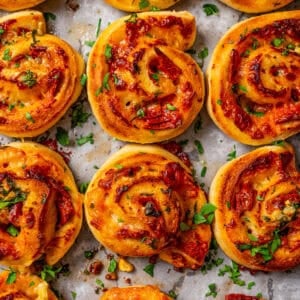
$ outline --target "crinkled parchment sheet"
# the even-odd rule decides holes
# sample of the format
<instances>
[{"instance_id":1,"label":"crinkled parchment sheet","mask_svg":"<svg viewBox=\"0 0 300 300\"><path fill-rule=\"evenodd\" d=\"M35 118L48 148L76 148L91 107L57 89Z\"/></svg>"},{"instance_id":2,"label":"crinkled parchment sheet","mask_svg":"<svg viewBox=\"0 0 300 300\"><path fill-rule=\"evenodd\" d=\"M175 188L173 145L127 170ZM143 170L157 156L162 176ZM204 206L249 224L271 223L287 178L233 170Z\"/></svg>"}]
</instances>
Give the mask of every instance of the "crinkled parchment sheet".
<instances>
[{"instance_id":1,"label":"crinkled parchment sheet","mask_svg":"<svg viewBox=\"0 0 300 300\"><path fill-rule=\"evenodd\" d=\"M300 267L288 272L279 272L270 274L260 273L253 275L246 271L242 272L241 279L246 281L246 286L242 287L233 284L226 274L223 278L218 275L218 270L226 264L232 264L219 249L218 257L224 258L223 266L215 267L204 275L200 270L196 271L187 270L183 272L175 271L172 266L160 261L155 266L153 278L142 270L149 262L147 258L131 258L127 259L135 265L135 271L131 273L118 272L119 280L111 281L105 279L109 262L107 256L113 253L101 247L93 237L84 221L80 235L72 248L61 262L69 265L70 272L68 276L61 276L51 284L66 300L77 299L98 300L100 295L95 292L97 287L96 280L100 278L106 289L115 286L128 286L130 281L132 285L154 284L166 292L173 290L178 295L177 300L190 300L213 299L212 297L205 297L209 284L216 283L218 294L216 299L223 299L227 293L241 293L251 295L262 293L265 299L274 300L300 300ZM95 34L99 18L102 20L101 31L111 22L126 14L109 6L102 0L49 0L36 8L44 12L53 12L57 19L48 23L49 30L67 41L87 59L90 49L84 42L95 40ZM211 182L218 168L226 162L227 154L235 148L238 156L252 149L228 138L214 125L203 107L199 117L186 133L176 139L177 141L190 140L183 149L189 154L196 171L198 181L205 183L205 190L208 191ZM93 116L81 127L71 128L72 107L61 121L46 134L51 138L55 137L56 127L60 126L68 130L72 145L62 149L71 153L70 166L78 184L90 181L97 168L101 166L109 155L122 147L122 143L107 135L100 127ZM209 47L209 56L204 60L203 71L205 71L213 49L219 39L231 26L241 20L246 19L249 15L238 12L215 0L183 0L172 8L177 11L186 10L196 15L198 35L194 48L197 52L205 46ZM101 260L104 266L100 275L88 275L85 271L95 259ZM206 3L216 4L220 11L217 15L207 17L201 7ZM92 132L94 136L94 144L76 145L75 139ZM300 133L289 140L294 146L297 152L298 162L300 158ZM92 262L84 257L84 250L99 249ZM197 138L203 144L204 154L200 155L193 144ZM91 112L84 92L78 101L82 102L86 111ZM286 7L285 10L300 9L299 0ZM202 121L202 128L196 133L194 129L195 122ZM0 144L6 144L11 140L0 135ZM207 172L203 179L200 175L203 166L207 166ZM249 282L255 282L255 286L250 289L246 289Z\"/></svg>"}]
</instances>

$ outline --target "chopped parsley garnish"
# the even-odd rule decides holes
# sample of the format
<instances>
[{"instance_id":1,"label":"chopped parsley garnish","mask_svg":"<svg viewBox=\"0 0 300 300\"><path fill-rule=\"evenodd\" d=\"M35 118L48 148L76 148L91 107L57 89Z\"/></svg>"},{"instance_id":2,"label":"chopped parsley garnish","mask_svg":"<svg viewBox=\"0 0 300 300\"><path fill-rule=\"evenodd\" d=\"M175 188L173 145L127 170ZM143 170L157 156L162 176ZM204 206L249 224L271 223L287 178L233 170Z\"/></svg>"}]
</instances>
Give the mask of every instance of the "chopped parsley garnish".
<instances>
[{"instance_id":1,"label":"chopped parsley garnish","mask_svg":"<svg viewBox=\"0 0 300 300\"><path fill-rule=\"evenodd\" d=\"M94 144L94 138L93 133L88 134L90 135L85 136L81 136L81 137L76 139L76 141L77 145L81 146L87 143Z\"/></svg>"},{"instance_id":2,"label":"chopped parsley garnish","mask_svg":"<svg viewBox=\"0 0 300 300\"><path fill-rule=\"evenodd\" d=\"M85 43L86 46L93 47L95 43L95 41L92 41L88 40L89 41L85 41L84 45Z\"/></svg>"},{"instance_id":3,"label":"chopped parsley garnish","mask_svg":"<svg viewBox=\"0 0 300 300\"><path fill-rule=\"evenodd\" d=\"M247 285L247 289L251 290L252 288L252 287L256 285L255 282L251 281L253 282L249 282Z\"/></svg>"},{"instance_id":4,"label":"chopped parsley garnish","mask_svg":"<svg viewBox=\"0 0 300 300\"><path fill-rule=\"evenodd\" d=\"M257 39L253 38L252 42L252 46L251 46L253 50L255 50L259 47L259 43Z\"/></svg>"},{"instance_id":5,"label":"chopped parsley garnish","mask_svg":"<svg viewBox=\"0 0 300 300\"><path fill-rule=\"evenodd\" d=\"M155 264L149 263L151 264L146 265L144 269L143 270L152 277L154 276L154 270Z\"/></svg>"},{"instance_id":6,"label":"chopped parsley garnish","mask_svg":"<svg viewBox=\"0 0 300 300\"><path fill-rule=\"evenodd\" d=\"M207 47L203 47L205 48L201 49L197 56L198 56L199 60L200 58L201 60L200 66L202 67L204 62L204 60L207 56L208 58L209 51L208 53L208 49Z\"/></svg>"},{"instance_id":7,"label":"chopped parsley garnish","mask_svg":"<svg viewBox=\"0 0 300 300\"><path fill-rule=\"evenodd\" d=\"M167 105L166 106L169 111L175 111L177 108L171 104L167 103Z\"/></svg>"},{"instance_id":8,"label":"chopped parsley garnish","mask_svg":"<svg viewBox=\"0 0 300 300\"><path fill-rule=\"evenodd\" d=\"M56 136L56 138L60 145L65 146L71 145L70 144L70 140L68 134L68 133L65 129L61 127L57 127Z\"/></svg>"},{"instance_id":9,"label":"chopped parsley garnish","mask_svg":"<svg viewBox=\"0 0 300 300\"><path fill-rule=\"evenodd\" d=\"M236 147L234 144L233 149L230 153L227 154L227 161L230 161L236 158Z\"/></svg>"},{"instance_id":10,"label":"chopped parsley garnish","mask_svg":"<svg viewBox=\"0 0 300 300\"><path fill-rule=\"evenodd\" d=\"M152 73L151 76L151 78L155 80L155 81L159 81L159 72L155 72L157 73Z\"/></svg>"},{"instance_id":11,"label":"chopped parsley garnish","mask_svg":"<svg viewBox=\"0 0 300 300\"><path fill-rule=\"evenodd\" d=\"M117 262L113 257L110 261L108 269L108 272L115 272L117 268Z\"/></svg>"},{"instance_id":12,"label":"chopped parsley garnish","mask_svg":"<svg viewBox=\"0 0 300 300\"><path fill-rule=\"evenodd\" d=\"M44 280L48 282L52 280L57 278L58 274L62 271L63 267L62 266L58 267L46 265L44 265L43 269L40 274L40 277Z\"/></svg>"},{"instance_id":13,"label":"chopped parsley garnish","mask_svg":"<svg viewBox=\"0 0 300 300\"><path fill-rule=\"evenodd\" d=\"M168 294L171 298L176 299L177 297L177 295L175 291L174 290L170 290L168 293Z\"/></svg>"},{"instance_id":14,"label":"chopped parsley garnish","mask_svg":"<svg viewBox=\"0 0 300 300\"><path fill-rule=\"evenodd\" d=\"M104 54L107 60L109 60L112 56L112 46L108 44L107 44L105 48Z\"/></svg>"},{"instance_id":15,"label":"chopped parsley garnish","mask_svg":"<svg viewBox=\"0 0 300 300\"><path fill-rule=\"evenodd\" d=\"M194 125L194 132L197 133L202 129L202 120L200 115L199 115Z\"/></svg>"},{"instance_id":16,"label":"chopped parsley garnish","mask_svg":"<svg viewBox=\"0 0 300 300\"><path fill-rule=\"evenodd\" d=\"M137 116L137 117L141 118L145 117L145 113L143 109L142 108L138 110L136 114Z\"/></svg>"},{"instance_id":17,"label":"chopped parsley garnish","mask_svg":"<svg viewBox=\"0 0 300 300\"><path fill-rule=\"evenodd\" d=\"M11 56L10 49L5 49L3 55L2 59L5 61L10 61L11 60Z\"/></svg>"},{"instance_id":18,"label":"chopped parsley garnish","mask_svg":"<svg viewBox=\"0 0 300 300\"><path fill-rule=\"evenodd\" d=\"M218 277L219 276L224 276L227 272L229 276L229 277L232 281L235 284L241 286L245 286L245 281L241 279L240 278L241 275L238 264L236 264L233 260L232 262L232 266L226 265L223 268L219 269Z\"/></svg>"},{"instance_id":19,"label":"chopped parsley garnish","mask_svg":"<svg viewBox=\"0 0 300 300\"><path fill-rule=\"evenodd\" d=\"M6 232L10 234L11 236L16 237L19 235L19 229L14 226L15 225L10 224L6 229Z\"/></svg>"},{"instance_id":20,"label":"chopped parsley garnish","mask_svg":"<svg viewBox=\"0 0 300 300\"><path fill-rule=\"evenodd\" d=\"M35 121L30 113L31 112L26 112L25 115L26 120L31 121L29 122L35 123Z\"/></svg>"},{"instance_id":21,"label":"chopped parsley garnish","mask_svg":"<svg viewBox=\"0 0 300 300\"><path fill-rule=\"evenodd\" d=\"M16 280L17 276L17 272L11 268L10 267L10 271L6 280L6 284L13 284Z\"/></svg>"},{"instance_id":22,"label":"chopped parsley garnish","mask_svg":"<svg viewBox=\"0 0 300 300\"><path fill-rule=\"evenodd\" d=\"M79 187L79 191L81 194L85 194L89 185L90 182L83 182L85 183L81 183Z\"/></svg>"},{"instance_id":23,"label":"chopped parsley garnish","mask_svg":"<svg viewBox=\"0 0 300 300\"><path fill-rule=\"evenodd\" d=\"M20 188L16 187L13 181L9 180L8 181L9 188L8 190L3 187L2 185L0 186L1 190L1 195L5 196L2 198L1 196L0 201L0 209L5 209L3 208L9 207L17 203L25 201L27 197L27 193L22 191Z\"/></svg>"},{"instance_id":24,"label":"chopped parsley garnish","mask_svg":"<svg viewBox=\"0 0 300 300\"><path fill-rule=\"evenodd\" d=\"M200 176L203 177L205 177L207 171L207 167L205 166L204 166L201 171L201 172Z\"/></svg>"},{"instance_id":25,"label":"chopped parsley garnish","mask_svg":"<svg viewBox=\"0 0 300 300\"><path fill-rule=\"evenodd\" d=\"M214 218L214 215L216 208L213 204L207 203L203 205L199 213L195 213L193 217L193 223L198 225L199 224L211 224Z\"/></svg>"},{"instance_id":26,"label":"chopped parsley garnish","mask_svg":"<svg viewBox=\"0 0 300 300\"><path fill-rule=\"evenodd\" d=\"M148 0L140 0L139 4L139 8L141 9L145 9L145 8L149 7L150 4Z\"/></svg>"},{"instance_id":27,"label":"chopped parsley garnish","mask_svg":"<svg viewBox=\"0 0 300 300\"><path fill-rule=\"evenodd\" d=\"M71 124L71 128L75 128L77 126L83 127L81 126L85 123L86 123L91 114L84 111L84 107L82 103L79 103L72 107Z\"/></svg>"},{"instance_id":28,"label":"chopped parsley garnish","mask_svg":"<svg viewBox=\"0 0 300 300\"><path fill-rule=\"evenodd\" d=\"M222 100L220 99L218 99L217 102L218 105L222 105Z\"/></svg>"},{"instance_id":29,"label":"chopped parsley garnish","mask_svg":"<svg viewBox=\"0 0 300 300\"><path fill-rule=\"evenodd\" d=\"M212 296L214 299L217 295L217 287L215 283L211 283L213 284L209 284L208 287L209 291L205 294L205 297Z\"/></svg>"},{"instance_id":30,"label":"chopped parsley garnish","mask_svg":"<svg viewBox=\"0 0 300 300\"><path fill-rule=\"evenodd\" d=\"M85 86L87 81L87 77L88 78L86 74L82 74L80 80L80 82L81 86Z\"/></svg>"},{"instance_id":31,"label":"chopped parsley garnish","mask_svg":"<svg viewBox=\"0 0 300 300\"><path fill-rule=\"evenodd\" d=\"M102 82L102 86L96 90L95 95L97 96L105 90L109 91L110 89L109 82L110 74L109 72L105 74Z\"/></svg>"},{"instance_id":32,"label":"chopped parsley garnish","mask_svg":"<svg viewBox=\"0 0 300 300\"><path fill-rule=\"evenodd\" d=\"M204 153L204 149L200 141L199 140L195 140L194 143L197 148L199 154L203 154Z\"/></svg>"},{"instance_id":33,"label":"chopped parsley garnish","mask_svg":"<svg viewBox=\"0 0 300 300\"><path fill-rule=\"evenodd\" d=\"M187 224L185 222L181 222L180 225L180 231L187 231L191 229L191 227Z\"/></svg>"},{"instance_id":34,"label":"chopped parsley garnish","mask_svg":"<svg viewBox=\"0 0 300 300\"><path fill-rule=\"evenodd\" d=\"M54 20L52 21L56 20L56 15L50 12L44 12L43 14L46 21L47 22L51 20Z\"/></svg>"},{"instance_id":35,"label":"chopped parsley garnish","mask_svg":"<svg viewBox=\"0 0 300 300\"><path fill-rule=\"evenodd\" d=\"M77 293L73 291L71 291L71 295L73 300L75 300L77 297Z\"/></svg>"},{"instance_id":36,"label":"chopped parsley garnish","mask_svg":"<svg viewBox=\"0 0 300 300\"><path fill-rule=\"evenodd\" d=\"M138 15L136 13L132 13L134 14L131 14L129 18L126 20L125 19L126 24L127 22L130 23L136 23L137 21Z\"/></svg>"},{"instance_id":37,"label":"chopped parsley garnish","mask_svg":"<svg viewBox=\"0 0 300 300\"><path fill-rule=\"evenodd\" d=\"M277 140L279 141L275 141L271 144L274 145L280 146L284 147L285 145L285 141L283 140Z\"/></svg>"},{"instance_id":38,"label":"chopped parsley garnish","mask_svg":"<svg viewBox=\"0 0 300 300\"><path fill-rule=\"evenodd\" d=\"M102 290L104 288L104 284L102 280L98 279L95 280L97 281L95 281L98 287L100 287Z\"/></svg>"},{"instance_id":39,"label":"chopped parsley garnish","mask_svg":"<svg viewBox=\"0 0 300 300\"><path fill-rule=\"evenodd\" d=\"M36 76L31 70L27 70L23 76L22 77L22 81L24 84L30 88L34 86L37 83Z\"/></svg>"},{"instance_id":40,"label":"chopped parsley garnish","mask_svg":"<svg viewBox=\"0 0 300 300\"><path fill-rule=\"evenodd\" d=\"M100 17L97 24L96 35L96 37L98 37L100 33L101 28L101 24L102 20Z\"/></svg>"},{"instance_id":41,"label":"chopped parsley garnish","mask_svg":"<svg viewBox=\"0 0 300 300\"><path fill-rule=\"evenodd\" d=\"M249 114L253 115L257 117L262 117L266 114L264 112L258 111L254 111L248 107L246 107L246 112Z\"/></svg>"},{"instance_id":42,"label":"chopped parsley garnish","mask_svg":"<svg viewBox=\"0 0 300 300\"><path fill-rule=\"evenodd\" d=\"M205 4L201 7L203 7L203 11L205 12L206 16L210 16L218 13L219 11L218 7L216 5L212 4L211 4L207 3L209 4Z\"/></svg>"},{"instance_id":43,"label":"chopped parsley garnish","mask_svg":"<svg viewBox=\"0 0 300 300\"><path fill-rule=\"evenodd\" d=\"M2 28L0 28L0 35L4 34L5 32L6 31Z\"/></svg>"},{"instance_id":44,"label":"chopped parsley garnish","mask_svg":"<svg viewBox=\"0 0 300 300\"><path fill-rule=\"evenodd\" d=\"M85 258L90 260L93 259L98 251L99 250L88 250L84 251L84 256Z\"/></svg>"},{"instance_id":45,"label":"chopped parsley garnish","mask_svg":"<svg viewBox=\"0 0 300 300\"><path fill-rule=\"evenodd\" d=\"M284 43L284 39L280 38L274 38L271 42L273 46L278 47L279 47Z\"/></svg>"}]
</instances>

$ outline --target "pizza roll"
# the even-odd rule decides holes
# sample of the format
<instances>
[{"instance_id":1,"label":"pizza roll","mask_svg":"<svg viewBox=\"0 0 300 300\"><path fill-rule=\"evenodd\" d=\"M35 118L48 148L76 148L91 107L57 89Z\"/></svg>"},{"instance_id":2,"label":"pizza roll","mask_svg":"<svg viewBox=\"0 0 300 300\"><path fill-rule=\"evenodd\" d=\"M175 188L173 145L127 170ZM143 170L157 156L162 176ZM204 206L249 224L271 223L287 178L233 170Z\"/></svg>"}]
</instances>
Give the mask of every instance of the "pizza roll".
<instances>
[{"instance_id":1,"label":"pizza roll","mask_svg":"<svg viewBox=\"0 0 300 300\"><path fill-rule=\"evenodd\" d=\"M0 9L8 11L14 11L29 8L37 5L45 1L46 0L0 0Z\"/></svg>"},{"instance_id":2,"label":"pizza roll","mask_svg":"<svg viewBox=\"0 0 300 300\"><path fill-rule=\"evenodd\" d=\"M259 13L266 12L278 9L292 2L294 0L220 0L220 1L233 8L247 13Z\"/></svg>"},{"instance_id":3,"label":"pizza roll","mask_svg":"<svg viewBox=\"0 0 300 300\"><path fill-rule=\"evenodd\" d=\"M196 29L194 16L187 12L150 12L131 15L120 19L109 26L100 36L89 55L88 66L88 97L94 114L101 125L109 134L121 140L142 143L151 143L165 140L177 136L186 130L197 115L203 105L204 85L202 73L196 62L185 51L191 47L195 39Z\"/></svg>"},{"instance_id":4,"label":"pizza roll","mask_svg":"<svg viewBox=\"0 0 300 300\"><path fill-rule=\"evenodd\" d=\"M12 14L0 18L0 31L1 35L0 54L0 95L1 99L0 114L0 133L10 136L19 137L31 137L39 135L51 127L60 119L79 96L82 88L80 78L84 68L83 60L75 50L65 42L57 37L45 33L46 25L42 13L34 11L26 11Z\"/></svg>"},{"instance_id":5,"label":"pizza roll","mask_svg":"<svg viewBox=\"0 0 300 300\"><path fill-rule=\"evenodd\" d=\"M147 299L156 300L171 300L172 298L161 292L157 287L149 285L145 286L135 286L122 288L116 287L117 288L112 288L105 292L104 293L100 299L101 300L149 300Z\"/></svg>"},{"instance_id":6,"label":"pizza roll","mask_svg":"<svg viewBox=\"0 0 300 300\"><path fill-rule=\"evenodd\" d=\"M8 265L20 269L30 266L33 262L43 258L48 265L52 265L59 261L73 244L80 230L82 219L82 197L77 188L71 172L60 156L55 152L43 146L33 143L19 143L15 142L0 148L0 264Z\"/></svg>"},{"instance_id":7,"label":"pizza roll","mask_svg":"<svg viewBox=\"0 0 300 300\"><path fill-rule=\"evenodd\" d=\"M253 145L261 145L270 143L274 141L286 138L300 132L300 40L299 36L300 20L300 11L291 11L264 15L246 20L232 27L219 42L214 51L208 71L209 94L207 105L209 114L218 127L231 137L242 143Z\"/></svg>"},{"instance_id":8,"label":"pizza roll","mask_svg":"<svg viewBox=\"0 0 300 300\"><path fill-rule=\"evenodd\" d=\"M30 300L57 300L57 298L53 292L50 289L47 282L44 281L40 278L34 275L28 274L22 274L17 271L14 275L8 271L4 271L0 273L0 299ZM10 275L17 276L10 280Z\"/></svg>"},{"instance_id":9,"label":"pizza roll","mask_svg":"<svg viewBox=\"0 0 300 300\"><path fill-rule=\"evenodd\" d=\"M107 3L116 8L124 11L133 12L143 11L145 10L164 9L168 8L172 6L176 3L180 1L178 0L127 0L106 0Z\"/></svg>"},{"instance_id":10,"label":"pizza roll","mask_svg":"<svg viewBox=\"0 0 300 300\"><path fill-rule=\"evenodd\" d=\"M211 231L208 224L194 222L194 217L206 203L206 195L194 181L190 169L174 155L158 146L128 145L108 159L93 177L86 193L84 202L87 221L90 228L96 239L106 247L123 256L146 257L158 254L162 259L177 267L196 269L201 266L208 250L211 237Z\"/></svg>"},{"instance_id":11,"label":"pizza roll","mask_svg":"<svg viewBox=\"0 0 300 300\"><path fill-rule=\"evenodd\" d=\"M216 239L225 254L237 263L251 269L266 271L272 271L289 269L298 265L300 261L300 220L299 216L300 198L300 175L295 166L294 152L291 146L286 144L285 146L266 146L257 149L225 164L217 173L211 185L209 197L210 202L217 207L213 228Z\"/></svg>"}]
</instances>

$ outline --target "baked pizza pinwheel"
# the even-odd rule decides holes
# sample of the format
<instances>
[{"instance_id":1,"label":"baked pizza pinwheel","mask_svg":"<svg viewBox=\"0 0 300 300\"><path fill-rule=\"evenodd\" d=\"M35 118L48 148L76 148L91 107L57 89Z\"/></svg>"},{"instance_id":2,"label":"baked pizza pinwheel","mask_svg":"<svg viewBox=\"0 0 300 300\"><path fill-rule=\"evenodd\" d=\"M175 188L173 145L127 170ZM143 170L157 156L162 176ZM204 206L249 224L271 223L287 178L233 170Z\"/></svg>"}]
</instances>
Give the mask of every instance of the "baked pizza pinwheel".
<instances>
[{"instance_id":1,"label":"baked pizza pinwheel","mask_svg":"<svg viewBox=\"0 0 300 300\"><path fill-rule=\"evenodd\" d=\"M136 14L122 18L113 23L102 33L96 42L89 56L87 74L88 72L88 97L94 114L101 125L109 134L121 140L142 143L151 143L165 140L176 136L184 132L197 115L203 105L204 87L202 72L195 61L187 54L183 52L191 47L195 39L196 29L194 16L187 12L167 12L152 12Z\"/></svg>"},{"instance_id":2,"label":"baked pizza pinwheel","mask_svg":"<svg viewBox=\"0 0 300 300\"><path fill-rule=\"evenodd\" d=\"M297 266L300 262L300 174L295 167L294 149L286 143L285 146L268 146L262 147L229 162L219 169L211 185L209 197L210 202L217 207L213 228L216 239L220 246L227 255L237 263L251 269L267 271L285 270Z\"/></svg>"},{"instance_id":3,"label":"baked pizza pinwheel","mask_svg":"<svg viewBox=\"0 0 300 300\"><path fill-rule=\"evenodd\" d=\"M206 222L205 217L201 222L195 221L195 215L198 216L203 207L207 206L205 194L194 181L190 169L174 155L158 146L128 145L108 159L93 177L86 193L84 202L87 221L92 232L98 241L106 247L123 256L146 257L157 255L162 259L177 267L196 269L200 267L209 248L211 233L210 227Z\"/></svg>"},{"instance_id":4,"label":"baked pizza pinwheel","mask_svg":"<svg viewBox=\"0 0 300 300\"><path fill-rule=\"evenodd\" d=\"M46 0L0 0L0 9L8 11L14 11L29 8L37 5L45 1Z\"/></svg>"},{"instance_id":5,"label":"baked pizza pinwheel","mask_svg":"<svg viewBox=\"0 0 300 300\"><path fill-rule=\"evenodd\" d=\"M143 300L149 300L147 299L156 300L171 300L172 298L161 292L157 287L148 285L149 286L135 286L122 288L116 287L118 288L112 288L105 292L103 295L100 299L101 300L136 300L134 299Z\"/></svg>"},{"instance_id":6,"label":"baked pizza pinwheel","mask_svg":"<svg viewBox=\"0 0 300 300\"><path fill-rule=\"evenodd\" d=\"M209 114L218 127L231 137L242 143L253 145L261 145L270 143L276 140L281 140L300 132L300 11L290 11L264 15L246 20L232 27L219 42L214 51L208 71L209 94L207 104Z\"/></svg>"},{"instance_id":7,"label":"baked pizza pinwheel","mask_svg":"<svg viewBox=\"0 0 300 300\"><path fill-rule=\"evenodd\" d=\"M78 191L73 177L69 169L59 154L45 147L35 143L19 143L15 142L0 148L0 263L9 266L20 269L31 266L33 262L43 258L48 265L52 265L59 261L73 244L80 230L82 219L82 196Z\"/></svg>"},{"instance_id":8,"label":"baked pizza pinwheel","mask_svg":"<svg viewBox=\"0 0 300 300\"><path fill-rule=\"evenodd\" d=\"M294 0L220 0L220 1L233 8L244 12L251 13L259 13L266 12L278 9L292 2Z\"/></svg>"},{"instance_id":9,"label":"baked pizza pinwheel","mask_svg":"<svg viewBox=\"0 0 300 300\"><path fill-rule=\"evenodd\" d=\"M12 271L4 271L0 273L0 299L7 300L37 300L57 300L57 298L53 292L50 289L47 282L44 281L40 278L34 275L28 274L22 274L18 272Z\"/></svg>"},{"instance_id":10,"label":"baked pizza pinwheel","mask_svg":"<svg viewBox=\"0 0 300 300\"><path fill-rule=\"evenodd\" d=\"M180 0L143 0L106 0L107 3L116 8L121 10L130 12L147 11L156 9L156 10L169 8L170 7L179 1Z\"/></svg>"},{"instance_id":11,"label":"baked pizza pinwheel","mask_svg":"<svg viewBox=\"0 0 300 300\"><path fill-rule=\"evenodd\" d=\"M0 112L0 133L10 136L19 137L31 137L41 134L55 124L65 113L78 97L82 88L80 81L84 66L83 60L75 50L65 42L57 37L45 33L46 24L42 13L34 11L23 11L0 18L0 32L1 36L0 47L0 95L1 99Z\"/></svg>"}]
</instances>

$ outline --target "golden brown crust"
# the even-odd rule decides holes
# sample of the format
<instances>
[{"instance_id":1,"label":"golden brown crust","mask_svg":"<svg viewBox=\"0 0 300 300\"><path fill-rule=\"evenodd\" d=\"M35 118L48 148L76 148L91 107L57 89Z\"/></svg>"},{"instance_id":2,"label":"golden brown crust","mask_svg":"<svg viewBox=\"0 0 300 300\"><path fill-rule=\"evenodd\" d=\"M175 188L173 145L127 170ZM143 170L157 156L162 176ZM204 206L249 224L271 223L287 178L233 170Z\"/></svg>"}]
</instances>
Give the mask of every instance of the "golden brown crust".
<instances>
[{"instance_id":1,"label":"golden brown crust","mask_svg":"<svg viewBox=\"0 0 300 300\"><path fill-rule=\"evenodd\" d=\"M214 51L208 71L209 94L207 105L209 114L218 127L231 137L242 143L253 145L261 145L270 143L276 140L284 139L299 132L300 128L300 52L299 43L300 11L290 11L264 15L246 20L232 27L220 41Z\"/></svg>"},{"instance_id":2,"label":"golden brown crust","mask_svg":"<svg viewBox=\"0 0 300 300\"><path fill-rule=\"evenodd\" d=\"M202 207L206 202L206 195L193 180L190 169L171 153L157 146L142 146L128 145L110 158L106 162L94 176L85 195L85 209L87 221L94 236L106 247L123 256L137 256L144 257L158 254L161 258L177 267L182 267L195 269L200 267L208 250L211 236L209 225L205 224L193 225L193 217Z\"/></svg>"},{"instance_id":3,"label":"golden brown crust","mask_svg":"<svg viewBox=\"0 0 300 300\"><path fill-rule=\"evenodd\" d=\"M29 274L22 274L18 272L16 274L16 279L13 283L6 282L10 272L6 271L0 272L0 299L31 300L37 300L35 299L44 300L57 300L57 298L53 292L50 289L47 283L40 278L36 276Z\"/></svg>"},{"instance_id":4,"label":"golden brown crust","mask_svg":"<svg viewBox=\"0 0 300 300\"><path fill-rule=\"evenodd\" d=\"M167 12L149 12L122 18L110 25L100 36L89 55L88 66L88 96L94 114L101 125L107 132L118 139L141 143L151 143L165 140L176 136L185 131L197 115L203 105L204 87L203 75L196 62L187 54L183 52L191 47L195 39L196 31L195 20L193 16L186 12Z\"/></svg>"},{"instance_id":5,"label":"golden brown crust","mask_svg":"<svg viewBox=\"0 0 300 300\"><path fill-rule=\"evenodd\" d=\"M0 80L1 96L0 117L0 132L5 135L19 137L32 137L42 133L54 125L64 114L79 96L82 88L80 84L80 77L83 72L84 64L79 54L66 43L57 37L45 33L45 22L42 13L34 11L26 11L11 14L0 19L0 28L4 31L1 35L0 54Z\"/></svg>"},{"instance_id":6,"label":"golden brown crust","mask_svg":"<svg viewBox=\"0 0 300 300\"><path fill-rule=\"evenodd\" d=\"M151 0L147 1L146 5L141 5L141 1L139 0L105 0L107 3L116 8L125 11L131 12L146 11L153 10L153 8L161 9L165 9L170 7L180 1L178 0Z\"/></svg>"},{"instance_id":7,"label":"golden brown crust","mask_svg":"<svg viewBox=\"0 0 300 300\"><path fill-rule=\"evenodd\" d=\"M244 12L251 13L259 13L266 12L278 9L292 2L294 0L220 0L220 1L233 8Z\"/></svg>"},{"instance_id":8,"label":"golden brown crust","mask_svg":"<svg viewBox=\"0 0 300 300\"><path fill-rule=\"evenodd\" d=\"M147 299L156 300L171 300L172 298L161 292L157 287L148 285L149 286L140 286L120 288L112 288L105 292L100 299L101 300L149 300Z\"/></svg>"},{"instance_id":9,"label":"golden brown crust","mask_svg":"<svg viewBox=\"0 0 300 300\"><path fill-rule=\"evenodd\" d=\"M52 265L62 258L74 242L80 230L82 219L82 197L77 188L71 172L60 156L55 152L43 146L33 143L12 143L7 146L0 148L0 235L0 263L18 268L27 267L43 256L47 264Z\"/></svg>"},{"instance_id":10,"label":"golden brown crust","mask_svg":"<svg viewBox=\"0 0 300 300\"><path fill-rule=\"evenodd\" d=\"M32 7L37 5L45 1L46 0L0 0L0 9L8 11L15 11Z\"/></svg>"},{"instance_id":11,"label":"golden brown crust","mask_svg":"<svg viewBox=\"0 0 300 300\"><path fill-rule=\"evenodd\" d=\"M210 202L217 207L213 228L215 236L220 246L227 255L237 263L252 269L267 271L284 270L294 267L300 263L300 232L299 228L300 186L300 176L295 167L294 151L291 146L285 144L285 146L268 146L257 149L226 164L218 171L211 185L209 197Z\"/></svg>"}]
</instances>

